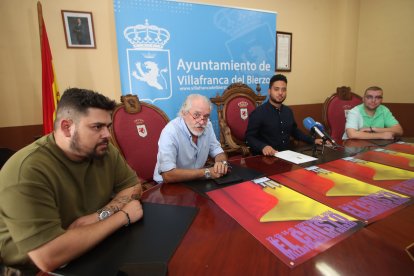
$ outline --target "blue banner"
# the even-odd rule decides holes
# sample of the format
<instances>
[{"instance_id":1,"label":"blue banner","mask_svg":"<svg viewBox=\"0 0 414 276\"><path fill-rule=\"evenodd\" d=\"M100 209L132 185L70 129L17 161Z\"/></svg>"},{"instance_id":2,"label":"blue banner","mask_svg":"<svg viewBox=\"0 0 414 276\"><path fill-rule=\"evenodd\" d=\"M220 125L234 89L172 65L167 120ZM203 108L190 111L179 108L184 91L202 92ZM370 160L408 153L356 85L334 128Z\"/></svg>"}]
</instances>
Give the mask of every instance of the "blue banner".
<instances>
[{"instance_id":1,"label":"blue banner","mask_svg":"<svg viewBox=\"0 0 414 276\"><path fill-rule=\"evenodd\" d=\"M173 1L151 0L114 0L114 7L122 94L137 94L140 100L149 102L159 107L166 112L171 120L175 117L187 94L197 93L212 97L222 93L231 83L242 82L250 86L254 91L258 83L266 90L270 78L275 70L275 53L276 13ZM217 115L215 109L211 114L213 125L217 128Z\"/></svg>"}]
</instances>

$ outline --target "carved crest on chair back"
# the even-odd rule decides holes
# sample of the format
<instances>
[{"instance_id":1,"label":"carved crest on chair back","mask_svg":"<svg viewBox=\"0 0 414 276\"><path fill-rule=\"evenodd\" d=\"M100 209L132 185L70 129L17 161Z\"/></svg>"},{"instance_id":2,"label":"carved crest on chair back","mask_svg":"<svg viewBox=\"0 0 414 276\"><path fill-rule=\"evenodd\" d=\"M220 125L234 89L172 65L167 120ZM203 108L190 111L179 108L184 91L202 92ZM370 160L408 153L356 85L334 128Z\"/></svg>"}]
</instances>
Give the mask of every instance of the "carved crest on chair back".
<instances>
[{"instance_id":1,"label":"carved crest on chair back","mask_svg":"<svg viewBox=\"0 0 414 276\"><path fill-rule=\"evenodd\" d=\"M121 103L123 103L125 107L126 112L131 114L135 113L139 113L141 110L141 105L140 103L137 95L129 94L127 95L121 96Z\"/></svg>"},{"instance_id":2,"label":"carved crest on chair back","mask_svg":"<svg viewBox=\"0 0 414 276\"><path fill-rule=\"evenodd\" d=\"M351 100L352 98L351 88L350 87L342 86L341 87L337 87L336 92L337 96L342 100L347 101Z\"/></svg>"}]
</instances>

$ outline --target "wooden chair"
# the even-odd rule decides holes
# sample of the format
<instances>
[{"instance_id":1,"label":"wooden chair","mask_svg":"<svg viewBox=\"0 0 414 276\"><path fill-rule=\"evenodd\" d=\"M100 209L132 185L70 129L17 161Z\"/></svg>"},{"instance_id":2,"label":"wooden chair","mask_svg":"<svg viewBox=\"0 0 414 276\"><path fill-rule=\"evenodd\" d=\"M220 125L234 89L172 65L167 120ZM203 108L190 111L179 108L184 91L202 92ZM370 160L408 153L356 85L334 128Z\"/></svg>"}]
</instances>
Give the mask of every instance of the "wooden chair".
<instances>
[{"instance_id":1,"label":"wooden chair","mask_svg":"<svg viewBox=\"0 0 414 276\"><path fill-rule=\"evenodd\" d=\"M336 92L326 99L323 106L323 116L324 124L331 136L334 140L338 141L342 140L342 137L345 130L346 116L347 112L354 107L362 103L362 97L352 92L351 91L350 87L342 86L343 87L338 87Z\"/></svg>"},{"instance_id":2,"label":"wooden chair","mask_svg":"<svg viewBox=\"0 0 414 276\"><path fill-rule=\"evenodd\" d=\"M217 106L218 117L220 129L220 141L223 148L227 154L232 155L235 153L240 153L244 156L251 154L245 142L245 132L247 128L248 120L250 113L258 106L262 104L266 97L260 94L261 89L259 83L256 87L257 95L248 85L241 83L234 83L228 86L221 96L218 94L215 98L210 98L211 102Z\"/></svg>"},{"instance_id":3,"label":"wooden chair","mask_svg":"<svg viewBox=\"0 0 414 276\"><path fill-rule=\"evenodd\" d=\"M112 135L112 139L114 143L123 155L128 164L136 171L138 176L143 180L143 186L144 190L149 188L156 184L152 181L157 158L158 146L158 140L163 129L169 121L168 117L162 110L155 106L144 102L140 102L137 95L126 95L121 97L121 103L115 109L112 115L112 125L111 129Z\"/></svg>"}]
</instances>

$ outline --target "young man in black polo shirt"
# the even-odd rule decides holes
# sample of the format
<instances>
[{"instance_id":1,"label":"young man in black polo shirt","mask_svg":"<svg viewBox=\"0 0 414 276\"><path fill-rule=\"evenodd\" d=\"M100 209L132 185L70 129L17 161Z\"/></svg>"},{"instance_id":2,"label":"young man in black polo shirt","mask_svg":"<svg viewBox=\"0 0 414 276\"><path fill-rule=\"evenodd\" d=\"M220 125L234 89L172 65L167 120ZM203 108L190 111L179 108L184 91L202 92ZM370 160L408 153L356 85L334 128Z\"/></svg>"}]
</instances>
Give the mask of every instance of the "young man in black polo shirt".
<instances>
[{"instance_id":1,"label":"young man in black polo shirt","mask_svg":"<svg viewBox=\"0 0 414 276\"><path fill-rule=\"evenodd\" d=\"M302 141L308 144L314 144L312 143L322 144L322 139L318 139L314 140L311 136L305 134L297 127L292 110L283 103L287 95L287 78L281 74L277 74L271 78L268 91L269 97L268 101L254 110L250 115L248 125L245 136L247 144L249 145L253 154L257 155L261 154L269 156L273 156L277 151L281 151L289 149L290 139L291 136L298 140Z\"/></svg>"}]
</instances>

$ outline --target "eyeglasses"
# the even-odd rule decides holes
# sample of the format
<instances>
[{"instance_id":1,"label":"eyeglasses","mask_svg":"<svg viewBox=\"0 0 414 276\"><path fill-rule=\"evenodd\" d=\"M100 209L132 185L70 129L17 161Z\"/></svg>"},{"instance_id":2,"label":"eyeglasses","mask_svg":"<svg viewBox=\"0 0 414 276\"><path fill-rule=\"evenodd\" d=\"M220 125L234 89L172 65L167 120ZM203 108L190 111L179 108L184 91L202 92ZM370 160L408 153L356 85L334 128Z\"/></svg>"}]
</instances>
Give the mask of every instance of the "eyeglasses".
<instances>
[{"instance_id":1,"label":"eyeglasses","mask_svg":"<svg viewBox=\"0 0 414 276\"><path fill-rule=\"evenodd\" d=\"M383 96L377 96L367 95L364 97L368 100L374 100L372 99L377 100L382 100L383 98Z\"/></svg>"},{"instance_id":2,"label":"eyeglasses","mask_svg":"<svg viewBox=\"0 0 414 276\"><path fill-rule=\"evenodd\" d=\"M208 122L210 117L210 114L206 115L201 115L201 114L197 112L193 114L190 114L192 113L188 111L188 112L193 118L196 122L200 122L202 119L204 122Z\"/></svg>"}]
</instances>

